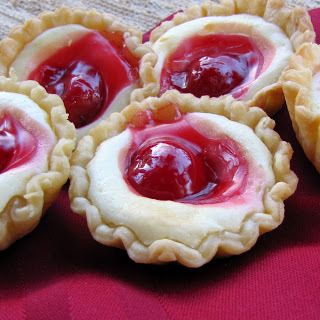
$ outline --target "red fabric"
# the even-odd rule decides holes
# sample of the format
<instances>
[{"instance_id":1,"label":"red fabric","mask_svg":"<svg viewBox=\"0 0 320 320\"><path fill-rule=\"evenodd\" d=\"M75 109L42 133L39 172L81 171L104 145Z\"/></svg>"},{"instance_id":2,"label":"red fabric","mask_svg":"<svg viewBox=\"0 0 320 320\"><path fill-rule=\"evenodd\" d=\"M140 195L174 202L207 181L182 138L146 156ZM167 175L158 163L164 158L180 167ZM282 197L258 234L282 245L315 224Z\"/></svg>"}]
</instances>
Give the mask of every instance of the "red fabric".
<instances>
[{"instance_id":1,"label":"red fabric","mask_svg":"<svg viewBox=\"0 0 320 320\"><path fill-rule=\"evenodd\" d=\"M309 11L309 13L311 17L312 22L317 33L316 37L316 41L319 45L320 41L320 8L318 9L313 9Z\"/></svg>"},{"instance_id":2,"label":"red fabric","mask_svg":"<svg viewBox=\"0 0 320 320\"><path fill-rule=\"evenodd\" d=\"M319 175L304 155L294 136L287 112L284 108L275 118L278 124L277 128L283 139L290 141L295 151L292 166L300 179L298 190L286 203L286 217L284 223L276 230L261 237L255 247L249 252L239 256L213 261L199 269L188 269L174 264L163 266L150 266L136 264L128 258L125 251L105 247L94 241L88 233L85 220L70 211L66 188L60 195L58 201L50 208L38 227L32 233L16 243L9 249L0 253L0 320L25 320L60 319L72 320L93 319L135 319L139 320L162 319L178 320L183 319L301 319L316 320L320 319L320 196ZM315 18L320 16L320 11L313 11L311 15ZM320 27L320 20L313 20L316 27Z\"/></svg>"}]
</instances>

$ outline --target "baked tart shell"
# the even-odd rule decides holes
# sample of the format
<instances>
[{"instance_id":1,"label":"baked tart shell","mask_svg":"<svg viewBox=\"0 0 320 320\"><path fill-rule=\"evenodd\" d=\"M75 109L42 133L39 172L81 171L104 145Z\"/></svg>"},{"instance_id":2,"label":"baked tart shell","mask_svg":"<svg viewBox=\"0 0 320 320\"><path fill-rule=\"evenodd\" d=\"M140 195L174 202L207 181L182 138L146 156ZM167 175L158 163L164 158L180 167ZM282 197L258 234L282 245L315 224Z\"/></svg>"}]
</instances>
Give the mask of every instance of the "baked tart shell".
<instances>
[{"instance_id":1,"label":"baked tart shell","mask_svg":"<svg viewBox=\"0 0 320 320\"><path fill-rule=\"evenodd\" d=\"M190 94L181 94L173 89L165 93L159 98L150 97L141 102L133 102L120 113L114 113L79 141L78 145L72 157L71 178L69 194L73 211L86 216L89 229L95 239L103 244L126 249L133 260L140 263L163 263L173 261L177 261L188 267L199 267L217 256L237 255L250 249L255 243L259 235L276 228L282 221L284 217L284 206L283 201L295 191L297 183L297 177L290 169L290 161L292 154L292 150L289 144L281 140L280 136L273 130L275 123L262 109L255 107L250 107L239 101L234 101L229 95L218 99L210 99L205 96L199 99ZM154 112L168 105L168 104L176 106L182 114L197 112L217 114L250 127L270 152L271 156L275 182L270 189L265 190L262 198L264 208L263 212L247 212L237 232L226 230L210 233L200 239L197 246L193 247L172 239L159 239L148 244L129 226L123 225L116 225L105 218L107 213L103 213L89 196L90 180L87 170L88 165L93 158L101 143L123 132L129 125L134 123L141 112L148 110Z\"/></svg>"}]
</instances>

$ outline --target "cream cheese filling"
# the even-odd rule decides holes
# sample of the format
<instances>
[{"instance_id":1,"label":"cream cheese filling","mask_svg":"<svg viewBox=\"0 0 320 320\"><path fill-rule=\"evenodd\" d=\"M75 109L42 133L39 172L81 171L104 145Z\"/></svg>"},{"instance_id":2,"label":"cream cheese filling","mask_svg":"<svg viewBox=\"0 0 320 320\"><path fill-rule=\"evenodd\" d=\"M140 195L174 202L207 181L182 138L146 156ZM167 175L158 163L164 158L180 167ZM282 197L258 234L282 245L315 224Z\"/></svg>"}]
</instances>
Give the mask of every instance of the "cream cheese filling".
<instances>
[{"instance_id":1,"label":"cream cheese filling","mask_svg":"<svg viewBox=\"0 0 320 320\"><path fill-rule=\"evenodd\" d=\"M120 134L103 142L98 148L94 157L90 162L87 168L90 184L88 195L89 199L99 210L104 220L111 225L123 225L131 229L145 245L149 245L153 242L160 239L169 239L183 243L195 249L207 235L222 232L238 232L243 222L250 214L264 211L263 198L264 192L274 184L275 179L272 168L272 158L268 149L255 134L252 129L242 124L234 122L222 116L212 114L192 113L185 117L192 126L196 126L210 123L216 128L240 144L248 162L249 168L247 188L242 194L232 197L228 202L204 205L198 205L167 201L156 200L141 196L131 191L122 174L121 163L120 159L125 155L130 147L132 139L130 130L126 130ZM205 132L210 137L210 129Z\"/></svg>"},{"instance_id":2,"label":"cream cheese filling","mask_svg":"<svg viewBox=\"0 0 320 320\"><path fill-rule=\"evenodd\" d=\"M48 155L55 144L57 140L55 135L50 127L47 113L40 108L36 103L26 96L16 93L0 92L0 114L7 113L18 119L25 128L34 135L38 142L38 147L36 153L29 161L18 167L4 172L0 174L0 187L1 191L0 196L0 212L4 209L10 199L15 196L24 194L27 182L37 173L46 172L48 169Z\"/></svg>"},{"instance_id":3,"label":"cream cheese filling","mask_svg":"<svg viewBox=\"0 0 320 320\"><path fill-rule=\"evenodd\" d=\"M277 25L267 22L263 18L246 14L240 14L228 16L214 16L195 19L174 27L165 32L153 45L153 49L158 55L158 59L155 68L156 75L158 82L160 82L161 72L163 68L166 58L172 54L183 41L190 37L197 35L205 35L217 33L234 34L246 35L254 41L263 54L268 67L259 75L257 79L250 83L248 90L241 98L243 100L251 99L256 93L267 86L277 82L282 71L286 66L293 51L291 42L281 29ZM271 45L274 50L274 54L270 54L268 48Z\"/></svg>"}]
</instances>

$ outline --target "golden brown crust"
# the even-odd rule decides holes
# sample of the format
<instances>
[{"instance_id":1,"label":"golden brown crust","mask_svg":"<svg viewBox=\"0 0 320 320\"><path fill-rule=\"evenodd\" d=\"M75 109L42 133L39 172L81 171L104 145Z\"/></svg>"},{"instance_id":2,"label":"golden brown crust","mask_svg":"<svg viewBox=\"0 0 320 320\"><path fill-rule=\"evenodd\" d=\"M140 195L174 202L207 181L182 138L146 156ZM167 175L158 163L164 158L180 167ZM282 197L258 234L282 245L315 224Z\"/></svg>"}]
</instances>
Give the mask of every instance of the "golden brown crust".
<instances>
[{"instance_id":1,"label":"golden brown crust","mask_svg":"<svg viewBox=\"0 0 320 320\"><path fill-rule=\"evenodd\" d=\"M59 26L70 24L78 24L93 30L123 33L124 41L132 54L140 59L145 54L151 50L147 46L142 44L142 36L140 31L128 27L123 24L114 16L107 14L101 14L94 10L74 9L65 7L61 7L53 12L45 12L34 18L27 21L21 26L17 27L10 33L8 37L0 41L0 75L9 76L10 67L12 63L23 48L34 39L46 30Z\"/></svg>"},{"instance_id":2,"label":"golden brown crust","mask_svg":"<svg viewBox=\"0 0 320 320\"><path fill-rule=\"evenodd\" d=\"M152 44L164 34L168 30L176 26L188 21L203 17L240 14L251 14L261 17L267 21L276 24L283 30L290 40L295 51L301 44L315 41L315 35L311 21L306 9L299 7L293 7L286 4L285 0L255 0L251 1L239 0L220 0L220 3L210 2L206 2L200 5L193 6L180 13L177 13L171 21L166 21L152 31L150 38L150 44ZM143 83L143 88L136 89L132 94L131 101L141 101L146 97L159 95L160 88L154 67L157 61L157 57L155 53L150 53L142 59L140 70L140 76ZM284 99L281 84L278 80L278 82L266 87L255 94L247 103L250 106L258 106L265 110L269 115L276 113L284 103Z\"/></svg>"},{"instance_id":3,"label":"golden brown crust","mask_svg":"<svg viewBox=\"0 0 320 320\"><path fill-rule=\"evenodd\" d=\"M312 101L312 84L313 76L320 72L320 46L315 44L309 44L305 44L299 48L297 52L291 59L287 68L282 76L283 88L288 109L297 138L303 148L306 155L320 173L320 112L316 112L312 107L315 102Z\"/></svg>"},{"instance_id":4,"label":"golden brown crust","mask_svg":"<svg viewBox=\"0 0 320 320\"><path fill-rule=\"evenodd\" d=\"M89 228L94 238L103 244L125 248L131 258L137 262L146 263L160 263L172 261L177 261L188 267L198 267L209 261L215 256L240 254L253 246L259 235L275 228L283 221L284 209L283 201L295 191L297 183L296 175L290 170L290 162L292 150L289 144L281 140L278 134L273 130L274 122L260 108L254 107L250 108L240 101L234 101L229 95L218 99L211 99L204 97L198 99L190 94L180 94L176 91L168 91L159 98L150 97L142 102L133 102L120 113L113 114L79 141L77 148L72 157L71 164L71 183L69 193L72 209L79 214L86 215ZM196 112L212 113L222 115L234 121L242 123L250 127L266 146L272 155L272 162L275 178L275 183L270 189L265 190L263 201L266 212L255 212L249 213L241 224L239 232L233 232L225 230L215 234L207 234L195 249L182 243L168 239L160 239L148 245L141 240L129 226L115 225L106 222L98 208L90 199L88 195L90 184L90 180L87 171L87 165L94 156L100 143L124 131L128 124L133 123L140 111L148 109L154 112L169 104L178 107L181 113Z\"/></svg>"},{"instance_id":5,"label":"golden brown crust","mask_svg":"<svg viewBox=\"0 0 320 320\"><path fill-rule=\"evenodd\" d=\"M23 194L17 194L12 198L7 200L7 204L4 209L0 213L0 250L7 248L10 244L35 228L44 212L57 196L61 188L68 179L70 168L69 159L75 146L75 130L74 125L67 120L67 115L62 101L58 96L49 94L39 84L34 81L29 81L17 82L14 80L0 77L0 91L19 93L28 97L47 113L50 121L50 125L56 137L57 142L48 156L48 171L34 175L26 184L25 189Z\"/></svg>"}]
</instances>

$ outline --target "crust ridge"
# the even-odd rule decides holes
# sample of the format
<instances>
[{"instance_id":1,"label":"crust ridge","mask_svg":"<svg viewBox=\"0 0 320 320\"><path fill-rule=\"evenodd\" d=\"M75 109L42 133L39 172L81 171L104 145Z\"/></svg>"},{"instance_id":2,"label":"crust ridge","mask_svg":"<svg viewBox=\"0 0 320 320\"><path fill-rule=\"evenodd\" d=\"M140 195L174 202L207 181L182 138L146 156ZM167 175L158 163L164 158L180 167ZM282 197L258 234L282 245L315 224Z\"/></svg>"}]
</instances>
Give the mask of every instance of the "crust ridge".
<instances>
[{"instance_id":1,"label":"crust ridge","mask_svg":"<svg viewBox=\"0 0 320 320\"><path fill-rule=\"evenodd\" d=\"M318 172L320 172L320 112L316 113L312 108L313 103L311 98L312 84L312 80L314 75L320 71L320 49L319 45L310 43L302 45L297 52L291 59L287 68L282 76L283 86L287 106L294 130L298 140L308 158L314 165Z\"/></svg>"}]
</instances>

